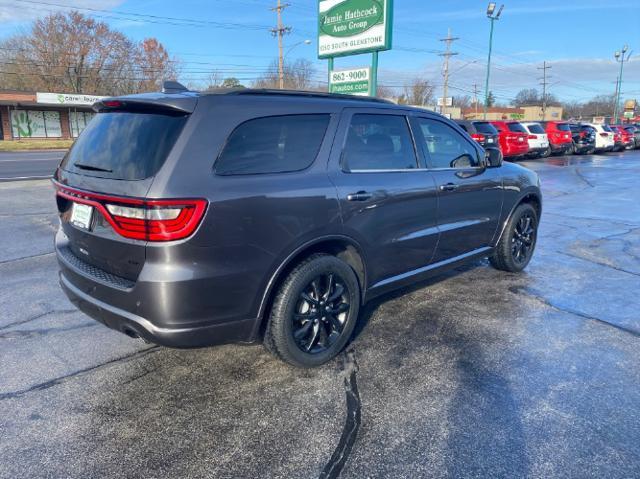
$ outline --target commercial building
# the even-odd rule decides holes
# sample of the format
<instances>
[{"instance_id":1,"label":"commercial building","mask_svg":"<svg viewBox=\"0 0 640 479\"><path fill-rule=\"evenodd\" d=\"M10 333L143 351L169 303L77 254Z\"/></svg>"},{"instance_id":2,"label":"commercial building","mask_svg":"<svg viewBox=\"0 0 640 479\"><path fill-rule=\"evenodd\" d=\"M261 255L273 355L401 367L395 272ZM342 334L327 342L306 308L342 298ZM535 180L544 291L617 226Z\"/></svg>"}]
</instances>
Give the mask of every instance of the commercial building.
<instances>
[{"instance_id":1,"label":"commercial building","mask_svg":"<svg viewBox=\"0 0 640 479\"><path fill-rule=\"evenodd\" d=\"M516 120L523 121L561 120L563 113L562 107L546 106L546 112L543 119L542 106L524 106L522 107L492 107L487 109L486 119L490 121ZM464 118L472 120L477 119L484 119L484 112L482 107L476 108L468 108L463 110L462 114Z\"/></svg>"},{"instance_id":2,"label":"commercial building","mask_svg":"<svg viewBox=\"0 0 640 479\"><path fill-rule=\"evenodd\" d=\"M69 139L77 137L95 113L91 108L92 104L105 97L95 95L35 92L4 91L0 90L0 140L7 141L18 140Z\"/></svg>"}]
</instances>

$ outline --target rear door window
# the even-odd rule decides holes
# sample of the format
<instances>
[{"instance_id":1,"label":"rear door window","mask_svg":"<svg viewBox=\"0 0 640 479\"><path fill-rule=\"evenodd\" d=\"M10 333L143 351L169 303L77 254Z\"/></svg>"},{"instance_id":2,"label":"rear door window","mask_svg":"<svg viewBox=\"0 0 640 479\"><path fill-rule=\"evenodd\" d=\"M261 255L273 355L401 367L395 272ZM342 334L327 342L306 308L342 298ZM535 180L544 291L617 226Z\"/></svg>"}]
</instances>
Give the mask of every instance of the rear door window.
<instances>
[{"instance_id":1,"label":"rear door window","mask_svg":"<svg viewBox=\"0 0 640 479\"><path fill-rule=\"evenodd\" d=\"M139 180L154 176L163 164L181 132L188 116L184 115L180 116L152 113L110 112L96 114L76 141L61 165L62 169L84 175L101 177L120 180Z\"/></svg>"},{"instance_id":2,"label":"rear door window","mask_svg":"<svg viewBox=\"0 0 640 479\"><path fill-rule=\"evenodd\" d=\"M497 135L498 131L491 123L487 122L474 122L473 124L476 129L479 133L493 135Z\"/></svg>"},{"instance_id":3,"label":"rear door window","mask_svg":"<svg viewBox=\"0 0 640 479\"><path fill-rule=\"evenodd\" d=\"M309 167L316 158L325 135L330 119L330 114L310 114L308 115L294 115L276 116L253 119L241 124L232 132L215 164L215 172L219 175L237 175L279 173L299 171Z\"/></svg>"},{"instance_id":4,"label":"rear door window","mask_svg":"<svg viewBox=\"0 0 640 479\"><path fill-rule=\"evenodd\" d=\"M413 169L417 168L417 160L410 130L405 116L370 114L354 114L351 120L342 157L343 167L348 171L383 170L394 170Z\"/></svg>"}]
</instances>

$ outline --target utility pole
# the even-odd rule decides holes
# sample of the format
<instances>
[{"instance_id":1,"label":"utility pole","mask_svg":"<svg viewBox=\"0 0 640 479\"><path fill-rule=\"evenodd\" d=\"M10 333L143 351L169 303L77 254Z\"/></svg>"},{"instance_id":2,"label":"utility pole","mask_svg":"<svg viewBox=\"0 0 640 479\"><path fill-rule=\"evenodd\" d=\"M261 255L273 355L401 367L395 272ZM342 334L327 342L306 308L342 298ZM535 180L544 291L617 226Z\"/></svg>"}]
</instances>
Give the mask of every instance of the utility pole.
<instances>
[{"instance_id":1,"label":"utility pole","mask_svg":"<svg viewBox=\"0 0 640 479\"><path fill-rule=\"evenodd\" d=\"M284 90L284 65L283 42L284 35L291 32L291 27L282 25L282 11L291 4L281 3L281 0L277 0L277 6L270 9L277 12L277 27L271 29L271 33L278 38L278 45L279 55L278 68L279 88Z\"/></svg>"},{"instance_id":2,"label":"utility pole","mask_svg":"<svg viewBox=\"0 0 640 479\"><path fill-rule=\"evenodd\" d=\"M452 42L459 39L458 37L451 37L451 31L449 27L447 38L441 39L439 40L446 42L446 51L438 55L445 57L444 70L443 97L443 103L440 112L441 114L445 112L446 105L447 101L448 90L449 68L449 61L450 57L459 54L456 52L451 52L451 46Z\"/></svg>"},{"instance_id":3,"label":"utility pole","mask_svg":"<svg viewBox=\"0 0 640 479\"><path fill-rule=\"evenodd\" d=\"M619 76L617 82L614 111L614 116L613 120L617 125L618 121L618 110L619 106L622 87L622 80L623 68L624 62L629 60L632 52L629 52L627 56L628 47L626 44L621 51L616 51L614 55L616 61L620 63L620 69Z\"/></svg>"},{"instance_id":4,"label":"utility pole","mask_svg":"<svg viewBox=\"0 0 640 479\"><path fill-rule=\"evenodd\" d=\"M477 83L474 83L473 86L474 90L473 91L474 95L475 115L474 119L478 119L478 98L477 93L478 95Z\"/></svg>"},{"instance_id":5,"label":"utility pole","mask_svg":"<svg viewBox=\"0 0 640 479\"><path fill-rule=\"evenodd\" d=\"M542 120L545 121L546 119L547 95L547 86L548 82L547 79L551 77L547 75L547 70L552 67L547 65L545 60L542 67L536 68L543 71L543 76L537 80L541 80L541 84L543 88L542 101Z\"/></svg>"},{"instance_id":6,"label":"utility pole","mask_svg":"<svg viewBox=\"0 0 640 479\"><path fill-rule=\"evenodd\" d=\"M496 2L489 2L486 13L487 17L490 21L490 28L489 47L486 76L485 89L484 116L485 121L487 117L487 112L489 100L489 86L490 70L493 38L494 22L499 19L500 16L505 5L501 5L495 15L494 14L496 7Z\"/></svg>"}]
</instances>

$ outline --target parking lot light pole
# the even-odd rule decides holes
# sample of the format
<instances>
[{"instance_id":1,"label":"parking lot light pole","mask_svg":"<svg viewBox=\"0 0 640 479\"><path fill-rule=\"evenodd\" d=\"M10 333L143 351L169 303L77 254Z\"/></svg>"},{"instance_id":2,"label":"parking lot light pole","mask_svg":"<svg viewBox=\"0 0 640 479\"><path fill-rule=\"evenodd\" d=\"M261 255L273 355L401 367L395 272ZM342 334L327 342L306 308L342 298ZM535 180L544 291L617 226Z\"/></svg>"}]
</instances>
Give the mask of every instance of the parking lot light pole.
<instances>
[{"instance_id":1,"label":"parking lot light pole","mask_svg":"<svg viewBox=\"0 0 640 479\"><path fill-rule=\"evenodd\" d=\"M614 55L616 60L616 61L620 63L620 70L617 85L615 99L614 111L614 115L613 119L617 125L618 120L619 108L622 86L623 65L625 61L628 61L631 55L631 51L627 56L628 47L626 44L621 51L616 51Z\"/></svg>"},{"instance_id":2,"label":"parking lot light pole","mask_svg":"<svg viewBox=\"0 0 640 479\"><path fill-rule=\"evenodd\" d=\"M486 121L487 116L487 112L489 99L489 88L490 66L491 62L492 46L494 25L494 21L498 20L505 5L501 5L496 14L494 15L496 7L496 3L491 1L488 5L486 14L490 21L490 26L489 49L488 56L486 77L485 88L485 92L484 113L483 117Z\"/></svg>"}]
</instances>

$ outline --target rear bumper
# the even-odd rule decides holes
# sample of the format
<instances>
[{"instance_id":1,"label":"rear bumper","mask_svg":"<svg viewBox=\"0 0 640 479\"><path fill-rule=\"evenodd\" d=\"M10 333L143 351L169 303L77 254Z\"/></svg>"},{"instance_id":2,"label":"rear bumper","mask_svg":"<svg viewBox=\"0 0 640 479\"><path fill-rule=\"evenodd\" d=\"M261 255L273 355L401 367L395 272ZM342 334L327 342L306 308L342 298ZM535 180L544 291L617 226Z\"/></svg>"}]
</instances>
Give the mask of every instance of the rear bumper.
<instances>
[{"instance_id":1,"label":"rear bumper","mask_svg":"<svg viewBox=\"0 0 640 479\"><path fill-rule=\"evenodd\" d=\"M113 329L133 337L139 337L153 343L174 348L193 348L240 342L250 342L250 335L257 323L255 319L236 321L220 324L214 324L183 328L166 328L155 326L151 321L124 310L115 307L92 297L74 285L61 270L60 275L60 284L62 289L71 302L81 311L93 319Z\"/></svg>"},{"instance_id":2,"label":"rear bumper","mask_svg":"<svg viewBox=\"0 0 640 479\"><path fill-rule=\"evenodd\" d=\"M194 277L183 279L162 276L162 269L155 269L145 280L132 281L117 277L91 266L69 253L65 236L60 231L56 237L55 248L60 271L60 283L63 290L73 304L87 315L111 328L133 337L137 336L154 343L175 348L190 348L240 342L252 342L258 337L259 319L242 317L227 318L223 314L230 309L223 310L210 307L228 299L232 303L236 303L235 298L215 294L220 288L203 286L203 279Z\"/></svg>"},{"instance_id":3,"label":"rear bumper","mask_svg":"<svg viewBox=\"0 0 640 479\"><path fill-rule=\"evenodd\" d=\"M563 153L569 150L572 144L572 142L568 142L564 143L550 143L550 146L553 153L558 153L562 152Z\"/></svg>"}]
</instances>

